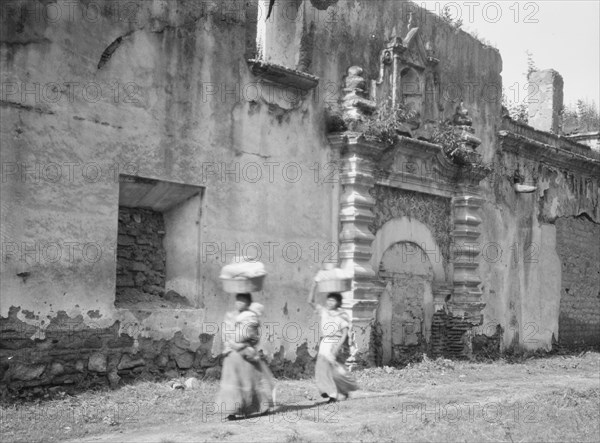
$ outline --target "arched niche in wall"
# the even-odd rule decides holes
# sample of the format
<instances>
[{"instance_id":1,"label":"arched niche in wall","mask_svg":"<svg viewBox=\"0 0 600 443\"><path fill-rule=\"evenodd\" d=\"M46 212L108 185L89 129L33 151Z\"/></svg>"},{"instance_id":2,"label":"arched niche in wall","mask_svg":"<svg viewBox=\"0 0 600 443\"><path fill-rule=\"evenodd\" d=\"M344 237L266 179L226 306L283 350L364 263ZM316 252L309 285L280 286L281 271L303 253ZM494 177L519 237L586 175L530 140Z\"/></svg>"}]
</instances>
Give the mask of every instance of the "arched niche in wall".
<instances>
[{"instance_id":1,"label":"arched niche in wall","mask_svg":"<svg viewBox=\"0 0 600 443\"><path fill-rule=\"evenodd\" d=\"M425 251L432 265L434 285L442 285L446 284L446 278L442 258L441 250L429 228L424 224L417 220L406 217L401 217L390 220L381 227L377 232L372 244L372 253L371 264L374 269L378 269L383 255L388 248L393 245L400 242L407 242L414 243Z\"/></svg>"},{"instance_id":2,"label":"arched niche in wall","mask_svg":"<svg viewBox=\"0 0 600 443\"><path fill-rule=\"evenodd\" d=\"M422 77L418 71L411 67L407 67L401 70L401 88L402 100L405 105L409 106L409 109L416 112L421 116L423 112L423 94L424 86Z\"/></svg>"}]
</instances>

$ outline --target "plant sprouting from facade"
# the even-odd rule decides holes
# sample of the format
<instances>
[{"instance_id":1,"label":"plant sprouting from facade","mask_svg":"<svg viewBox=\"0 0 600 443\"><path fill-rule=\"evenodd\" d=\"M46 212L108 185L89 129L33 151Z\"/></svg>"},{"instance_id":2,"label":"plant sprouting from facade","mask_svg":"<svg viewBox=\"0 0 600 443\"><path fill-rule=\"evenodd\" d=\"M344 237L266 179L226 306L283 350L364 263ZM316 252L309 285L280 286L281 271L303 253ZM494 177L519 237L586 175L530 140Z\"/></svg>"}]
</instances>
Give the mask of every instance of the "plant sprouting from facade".
<instances>
[{"instance_id":1,"label":"plant sprouting from facade","mask_svg":"<svg viewBox=\"0 0 600 443\"><path fill-rule=\"evenodd\" d=\"M409 132L410 130L405 123L409 122L419 117L419 112L412 109L410 105L402 103L394 106L390 97L383 103L364 124L364 135L375 138L379 142L389 145L393 145L396 142L398 134L402 132Z\"/></svg>"},{"instance_id":2,"label":"plant sprouting from facade","mask_svg":"<svg viewBox=\"0 0 600 443\"><path fill-rule=\"evenodd\" d=\"M441 19L444 21L455 28L457 30L461 28L463 24L463 20L453 17L450 6L445 6L442 10L440 14Z\"/></svg>"}]
</instances>

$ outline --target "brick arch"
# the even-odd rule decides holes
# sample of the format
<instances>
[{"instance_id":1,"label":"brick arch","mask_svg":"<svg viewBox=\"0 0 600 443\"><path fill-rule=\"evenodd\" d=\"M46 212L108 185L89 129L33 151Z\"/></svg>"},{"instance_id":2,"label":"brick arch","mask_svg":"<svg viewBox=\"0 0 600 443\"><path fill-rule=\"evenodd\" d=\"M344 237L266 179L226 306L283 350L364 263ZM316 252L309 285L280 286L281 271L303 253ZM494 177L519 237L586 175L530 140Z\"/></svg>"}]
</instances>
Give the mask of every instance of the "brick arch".
<instances>
[{"instance_id":1,"label":"brick arch","mask_svg":"<svg viewBox=\"0 0 600 443\"><path fill-rule=\"evenodd\" d=\"M433 280L434 284L438 284L446 282L446 275L444 269L441 249L435 240L433 235L429 228L418 220L407 217L400 217L387 221L377 232L375 238L372 243L372 253L371 264L373 269L377 272L381 261L386 250L393 245L400 242L410 242L415 244L421 248L427 255L431 263L433 270Z\"/></svg>"}]
</instances>

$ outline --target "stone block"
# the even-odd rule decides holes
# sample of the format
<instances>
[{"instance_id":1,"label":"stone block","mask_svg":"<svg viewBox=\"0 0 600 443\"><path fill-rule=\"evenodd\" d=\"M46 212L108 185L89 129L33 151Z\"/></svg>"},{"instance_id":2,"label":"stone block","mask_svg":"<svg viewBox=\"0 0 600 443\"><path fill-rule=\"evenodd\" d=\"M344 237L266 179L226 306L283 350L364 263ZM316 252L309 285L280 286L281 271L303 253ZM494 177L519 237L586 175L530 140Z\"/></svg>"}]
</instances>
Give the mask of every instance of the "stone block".
<instances>
[{"instance_id":1,"label":"stone block","mask_svg":"<svg viewBox=\"0 0 600 443\"><path fill-rule=\"evenodd\" d=\"M174 369L171 369L165 372L165 376L168 378L175 378L179 377L179 373L178 371Z\"/></svg>"},{"instance_id":2,"label":"stone block","mask_svg":"<svg viewBox=\"0 0 600 443\"><path fill-rule=\"evenodd\" d=\"M120 362L117 368L118 370L131 369L136 367L145 365L145 360L142 358L134 358L132 357L128 354L124 354L122 357Z\"/></svg>"},{"instance_id":3,"label":"stone block","mask_svg":"<svg viewBox=\"0 0 600 443\"><path fill-rule=\"evenodd\" d=\"M51 364L50 369L50 375L55 376L61 375L65 372L64 367L61 363L57 362L55 362Z\"/></svg>"},{"instance_id":4,"label":"stone block","mask_svg":"<svg viewBox=\"0 0 600 443\"><path fill-rule=\"evenodd\" d=\"M110 354L108 357L107 370L110 372L116 369L119 363L121 358L120 354Z\"/></svg>"},{"instance_id":5,"label":"stone block","mask_svg":"<svg viewBox=\"0 0 600 443\"><path fill-rule=\"evenodd\" d=\"M0 342L0 349L4 349L15 350L26 348L34 346L34 342L27 338L6 338L3 333L3 338Z\"/></svg>"},{"instance_id":6,"label":"stone block","mask_svg":"<svg viewBox=\"0 0 600 443\"><path fill-rule=\"evenodd\" d=\"M162 354L160 355L159 355L155 358L154 363L159 367L165 367L168 365L169 359L166 355Z\"/></svg>"},{"instance_id":7,"label":"stone block","mask_svg":"<svg viewBox=\"0 0 600 443\"><path fill-rule=\"evenodd\" d=\"M95 372L99 372L103 373L107 371L107 356L103 353L98 352L92 354L89 359L88 364L88 370Z\"/></svg>"},{"instance_id":8,"label":"stone block","mask_svg":"<svg viewBox=\"0 0 600 443\"><path fill-rule=\"evenodd\" d=\"M184 352L175 356L175 360L177 365L180 369L188 369L192 367L194 362L194 353L190 352Z\"/></svg>"},{"instance_id":9,"label":"stone block","mask_svg":"<svg viewBox=\"0 0 600 443\"><path fill-rule=\"evenodd\" d=\"M99 335L92 335L85 340L84 347L86 348L97 349L102 347L102 341Z\"/></svg>"},{"instance_id":10,"label":"stone block","mask_svg":"<svg viewBox=\"0 0 600 443\"><path fill-rule=\"evenodd\" d=\"M199 380L198 379L194 377L189 377L191 378L186 379L185 383L184 383L186 388L189 389L199 389L201 385Z\"/></svg>"},{"instance_id":11,"label":"stone block","mask_svg":"<svg viewBox=\"0 0 600 443\"><path fill-rule=\"evenodd\" d=\"M117 256L120 260L116 263L119 264L121 261L121 259L130 259L131 257L132 252L128 249L121 248L117 248Z\"/></svg>"},{"instance_id":12,"label":"stone block","mask_svg":"<svg viewBox=\"0 0 600 443\"><path fill-rule=\"evenodd\" d=\"M138 272L144 272L148 271L148 267L145 263L141 262L133 262L131 268L129 268L133 271Z\"/></svg>"},{"instance_id":13,"label":"stone block","mask_svg":"<svg viewBox=\"0 0 600 443\"><path fill-rule=\"evenodd\" d=\"M107 342L107 346L110 348L127 348L133 346L134 342L133 338L129 336L121 334L118 338L111 340Z\"/></svg>"},{"instance_id":14,"label":"stone block","mask_svg":"<svg viewBox=\"0 0 600 443\"><path fill-rule=\"evenodd\" d=\"M34 364L30 365L21 363L17 363L11 368L12 378L16 380L27 381L36 379L40 377L44 371L47 365L41 364Z\"/></svg>"},{"instance_id":15,"label":"stone block","mask_svg":"<svg viewBox=\"0 0 600 443\"><path fill-rule=\"evenodd\" d=\"M171 341L172 347L172 352L177 352L177 350L173 349L173 346L180 349L186 350L190 348L190 342L186 339L185 338L181 332L177 332Z\"/></svg>"},{"instance_id":16,"label":"stone block","mask_svg":"<svg viewBox=\"0 0 600 443\"><path fill-rule=\"evenodd\" d=\"M116 369L113 369L113 370L109 372L107 376L109 383L109 384L112 389L116 389L118 386L119 382L121 378L118 374Z\"/></svg>"},{"instance_id":17,"label":"stone block","mask_svg":"<svg viewBox=\"0 0 600 443\"><path fill-rule=\"evenodd\" d=\"M138 286L142 286L147 280L145 273L139 272L135 275L135 285Z\"/></svg>"},{"instance_id":18,"label":"stone block","mask_svg":"<svg viewBox=\"0 0 600 443\"><path fill-rule=\"evenodd\" d=\"M117 242L118 246L125 246L134 245L136 242L134 237L127 235L118 235L118 240Z\"/></svg>"},{"instance_id":19,"label":"stone block","mask_svg":"<svg viewBox=\"0 0 600 443\"><path fill-rule=\"evenodd\" d=\"M120 275L116 277L118 278L116 283L117 287L134 287L135 283L133 279L130 275Z\"/></svg>"},{"instance_id":20,"label":"stone block","mask_svg":"<svg viewBox=\"0 0 600 443\"><path fill-rule=\"evenodd\" d=\"M142 236L144 237L137 237L136 239L136 243L139 245L151 245L152 243L151 239L148 238L148 237Z\"/></svg>"}]
</instances>

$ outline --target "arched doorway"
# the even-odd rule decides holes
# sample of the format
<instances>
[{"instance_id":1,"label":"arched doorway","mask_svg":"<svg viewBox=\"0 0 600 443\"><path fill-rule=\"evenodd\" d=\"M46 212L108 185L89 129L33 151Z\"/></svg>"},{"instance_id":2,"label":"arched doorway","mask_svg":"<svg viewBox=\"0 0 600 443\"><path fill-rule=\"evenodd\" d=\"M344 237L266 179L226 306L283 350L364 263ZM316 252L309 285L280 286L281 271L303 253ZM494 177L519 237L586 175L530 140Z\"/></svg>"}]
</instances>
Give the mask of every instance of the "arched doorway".
<instances>
[{"instance_id":1,"label":"arched doorway","mask_svg":"<svg viewBox=\"0 0 600 443\"><path fill-rule=\"evenodd\" d=\"M400 217L388 221L378 231L372 244L373 252L371 264L386 287L381 296L376 315L375 333L372 337L376 363L382 365L395 361L400 362L410 359L411 355L425 351L431 335L431 327L434 311L434 292L446 283L447 279L440 248L428 227L417 220L406 217Z\"/></svg>"},{"instance_id":2,"label":"arched doorway","mask_svg":"<svg viewBox=\"0 0 600 443\"><path fill-rule=\"evenodd\" d=\"M381 364L398 363L405 361L415 354L420 354L426 350L431 334L431 323L433 315L433 304L432 285L434 273L432 265L426 253L416 243L406 242L398 242L387 249L383 255L379 268L379 278L386 284L386 288L382 294L376 316L380 329L381 351Z\"/></svg>"}]
</instances>

